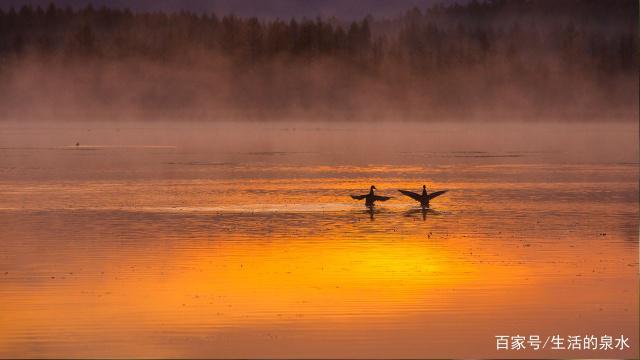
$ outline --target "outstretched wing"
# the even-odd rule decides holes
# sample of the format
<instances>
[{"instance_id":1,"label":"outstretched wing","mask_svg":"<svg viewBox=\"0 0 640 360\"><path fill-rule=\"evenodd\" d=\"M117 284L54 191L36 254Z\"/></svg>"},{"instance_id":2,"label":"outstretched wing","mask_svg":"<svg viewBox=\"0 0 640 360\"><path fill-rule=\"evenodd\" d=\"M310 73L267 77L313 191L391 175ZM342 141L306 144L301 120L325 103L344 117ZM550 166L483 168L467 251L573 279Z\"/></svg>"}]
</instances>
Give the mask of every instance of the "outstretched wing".
<instances>
[{"instance_id":1,"label":"outstretched wing","mask_svg":"<svg viewBox=\"0 0 640 360\"><path fill-rule=\"evenodd\" d=\"M417 201L421 201L421 195L410 191L402 190L398 190L398 191L407 196L412 198L413 199Z\"/></svg>"},{"instance_id":2,"label":"outstretched wing","mask_svg":"<svg viewBox=\"0 0 640 360\"><path fill-rule=\"evenodd\" d=\"M356 200L360 200L365 199L367 195L366 194L364 195L351 195L352 198Z\"/></svg>"},{"instance_id":3,"label":"outstretched wing","mask_svg":"<svg viewBox=\"0 0 640 360\"><path fill-rule=\"evenodd\" d=\"M383 196L381 196L375 195L374 198L375 201L386 201L390 199L391 199L391 197Z\"/></svg>"},{"instance_id":4,"label":"outstretched wing","mask_svg":"<svg viewBox=\"0 0 640 360\"><path fill-rule=\"evenodd\" d=\"M428 195L430 200L443 194L449 191L447 190L442 190L444 191L440 191L434 192Z\"/></svg>"}]
</instances>

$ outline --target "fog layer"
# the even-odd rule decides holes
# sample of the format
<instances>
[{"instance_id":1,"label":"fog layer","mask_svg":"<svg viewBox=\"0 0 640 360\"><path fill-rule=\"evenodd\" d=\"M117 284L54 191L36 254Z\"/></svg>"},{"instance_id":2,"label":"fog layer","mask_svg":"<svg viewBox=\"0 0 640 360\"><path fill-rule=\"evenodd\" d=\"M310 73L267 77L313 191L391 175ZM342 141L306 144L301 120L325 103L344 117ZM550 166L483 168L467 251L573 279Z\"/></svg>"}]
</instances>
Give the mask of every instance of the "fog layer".
<instances>
[{"instance_id":1,"label":"fog layer","mask_svg":"<svg viewBox=\"0 0 640 360\"><path fill-rule=\"evenodd\" d=\"M426 121L434 119L599 119L638 120L637 36L637 3L629 0L610 3L583 0L570 2L497 1L411 10L400 18L382 20L369 17L349 24L336 19L295 19L288 21L196 14L132 13L126 10L85 8L81 10L26 7L0 12L0 116L4 119L132 119L183 118L208 120L229 119L319 118L332 120L351 119L402 119Z\"/></svg>"}]
</instances>

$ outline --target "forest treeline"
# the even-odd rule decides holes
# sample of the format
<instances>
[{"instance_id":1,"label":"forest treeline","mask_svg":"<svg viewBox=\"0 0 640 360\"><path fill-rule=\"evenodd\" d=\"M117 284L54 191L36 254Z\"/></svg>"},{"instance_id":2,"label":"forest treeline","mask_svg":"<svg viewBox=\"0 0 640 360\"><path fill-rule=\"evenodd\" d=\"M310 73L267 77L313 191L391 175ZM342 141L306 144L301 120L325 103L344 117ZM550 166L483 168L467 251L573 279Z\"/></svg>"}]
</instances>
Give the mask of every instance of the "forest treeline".
<instances>
[{"instance_id":1,"label":"forest treeline","mask_svg":"<svg viewBox=\"0 0 640 360\"><path fill-rule=\"evenodd\" d=\"M507 0L473 1L466 4L439 5L426 9L412 9L396 19L367 18L346 23L334 18L271 20L212 14L180 13L136 13L125 9L93 8L28 7L0 9L0 75L6 82L0 85L0 94L17 90L10 85L20 84L24 93L29 87L16 71L34 61L43 66L31 72L47 77L47 69L65 72L83 65L117 67L108 78L99 75L93 87L99 91L90 106L117 106L119 89L109 81L124 80L140 84L127 98L127 105L177 109L213 105L213 110L238 108L270 111L285 108L331 107L338 110L356 110L372 100L384 100L385 109L415 109L419 112L483 106L500 107L510 99L529 109L578 107L584 111L584 106L624 108L632 105L631 98L637 92L638 50L638 1L563 0L559 1ZM133 75L142 65L147 71L158 70L142 83ZM176 69L189 70L196 76L175 75ZM53 80L63 87L64 74L57 74ZM16 99L8 107L23 104ZM103 100L110 93L115 100ZM159 74L169 71L168 78Z\"/></svg>"}]
</instances>

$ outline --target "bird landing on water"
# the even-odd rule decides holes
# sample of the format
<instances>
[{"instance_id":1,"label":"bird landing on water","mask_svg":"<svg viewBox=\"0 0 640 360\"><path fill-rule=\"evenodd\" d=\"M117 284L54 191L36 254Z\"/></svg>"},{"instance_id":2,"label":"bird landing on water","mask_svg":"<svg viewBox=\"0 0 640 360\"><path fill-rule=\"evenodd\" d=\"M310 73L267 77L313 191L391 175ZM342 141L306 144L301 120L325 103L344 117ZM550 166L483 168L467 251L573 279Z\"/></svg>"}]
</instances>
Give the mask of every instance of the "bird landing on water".
<instances>
[{"instance_id":1,"label":"bird landing on water","mask_svg":"<svg viewBox=\"0 0 640 360\"><path fill-rule=\"evenodd\" d=\"M374 205L375 201L386 201L390 199L391 199L391 197L375 195L374 191L377 190L375 186L371 184L370 190L368 194L358 195L351 195L352 198L356 200L360 200L365 199L365 205L369 207L375 206Z\"/></svg>"},{"instance_id":2,"label":"bird landing on water","mask_svg":"<svg viewBox=\"0 0 640 360\"><path fill-rule=\"evenodd\" d=\"M430 200L449 191L447 190L437 191L429 194L427 190L426 185L423 185L423 190L421 194L420 194L405 190L397 190L406 196L407 196L419 202L423 208L428 208Z\"/></svg>"}]
</instances>

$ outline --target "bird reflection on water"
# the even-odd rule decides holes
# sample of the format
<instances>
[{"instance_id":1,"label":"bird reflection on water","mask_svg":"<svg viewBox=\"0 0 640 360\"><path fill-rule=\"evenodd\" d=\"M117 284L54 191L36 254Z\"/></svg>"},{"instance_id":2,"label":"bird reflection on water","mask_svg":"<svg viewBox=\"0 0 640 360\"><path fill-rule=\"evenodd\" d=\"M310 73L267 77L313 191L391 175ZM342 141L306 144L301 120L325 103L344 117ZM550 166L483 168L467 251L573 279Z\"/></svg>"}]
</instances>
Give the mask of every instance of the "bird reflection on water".
<instances>
[{"instance_id":1,"label":"bird reflection on water","mask_svg":"<svg viewBox=\"0 0 640 360\"><path fill-rule=\"evenodd\" d=\"M445 214L430 208L416 207L403 212L402 211L403 216L409 218L413 218L419 214L422 216L422 220L426 221L427 217L431 217L440 216ZM375 221L377 215L379 215L382 213L394 215L392 214L394 213L398 214L399 212L394 211L384 207L381 208L374 205L375 206L368 206L363 210L355 212L355 214L364 214L368 215L371 221Z\"/></svg>"},{"instance_id":2,"label":"bird reflection on water","mask_svg":"<svg viewBox=\"0 0 640 360\"><path fill-rule=\"evenodd\" d=\"M409 210L404 213L405 218L406 217L412 218L417 214L421 214L422 216L423 221L426 221L428 213L431 216L435 216L442 215L442 213L432 209L424 207L418 207Z\"/></svg>"},{"instance_id":3,"label":"bird reflection on water","mask_svg":"<svg viewBox=\"0 0 640 360\"><path fill-rule=\"evenodd\" d=\"M363 212L369 214L371 222L375 220L375 214L380 212L380 210L377 210L374 205L369 205L371 206L366 206L367 209Z\"/></svg>"}]
</instances>

